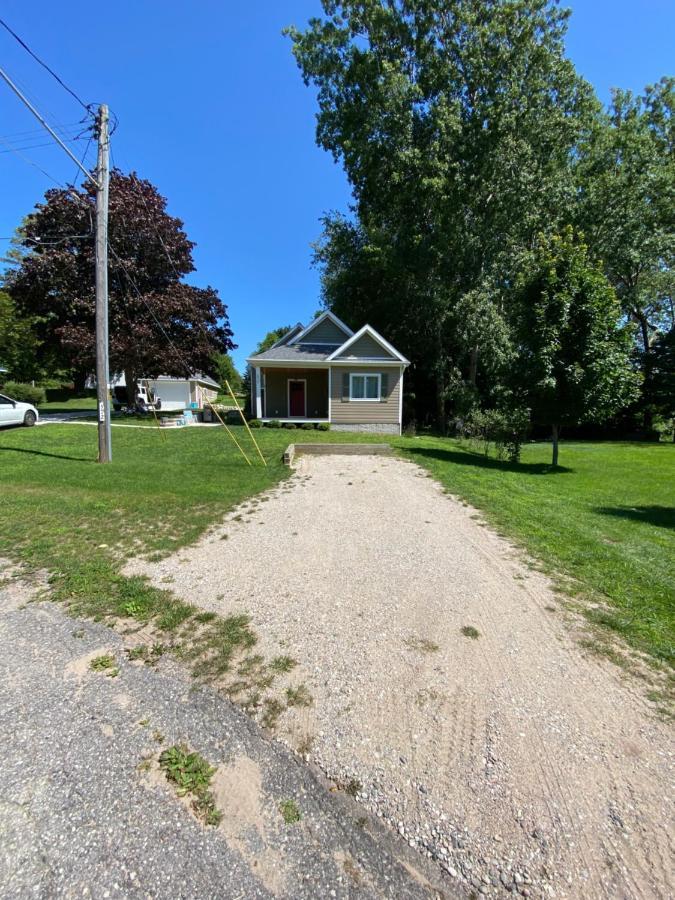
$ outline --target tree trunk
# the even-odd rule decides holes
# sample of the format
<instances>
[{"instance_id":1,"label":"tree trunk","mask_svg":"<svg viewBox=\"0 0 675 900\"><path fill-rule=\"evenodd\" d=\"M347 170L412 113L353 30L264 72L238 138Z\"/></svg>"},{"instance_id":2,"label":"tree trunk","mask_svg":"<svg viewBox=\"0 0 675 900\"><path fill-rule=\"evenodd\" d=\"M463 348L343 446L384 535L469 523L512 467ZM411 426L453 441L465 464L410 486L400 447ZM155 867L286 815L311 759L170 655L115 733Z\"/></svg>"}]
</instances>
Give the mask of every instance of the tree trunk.
<instances>
[{"instance_id":1,"label":"tree trunk","mask_svg":"<svg viewBox=\"0 0 675 900\"><path fill-rule=\"evenodd\" d=\"M555 423L552 427L552 467L558 467L559 447L559 426Z\"/></svg>"},{"instance_id":2,"label":"tree trunk","mask_svg":"<svg viewBox=\"0 0 675 900\"><path fill-rule=\"evenodd\" d=\"M127 402L129 406L134 407L136 402L137 384L138 379L136 373L130 369L124 369L127 398Z\"/></svg>"},{"instance_id":3,"label":"tree trunk","mask_svg":"<svg viewBox=\"0 0 675 900\"><path fill-rule=\"evenodd\" d=\"M640 313L636 313L636 317L638 321L643 345L643 373L644 379L642 391L643 413L643 429L646 435L652 430L653 422L653 415L651 407L652 356L651 348L649 338L649 325L646 317Z\"/></svg>"},{"instance_id":4,"label":"tree trunk","mask_svg":"<svg viewBox=\"0 0 675 900\"><path fill-rule=\"evenodd\" d=\"M76 370L73 374L73 379L74 391L76 395L80 395L84 393L87 378L89 373L85 370Z\"/></svg>"},{"instance_id":5,"label":"tree trunk","mask_svg":"<svg viewBox=\"0 0 675 900\"><path fill-rule=\"evenodd\" d=\"M469 374L469 382L474 388L476 385L478 358L478 347L476 346L471 349L470 355Z\"/></svg>"},{"instance_id":6,"label":"tree trunk","mask_svg":"<svg viewBox=\"0 0 675 900\"><path fill-rule=\"evenodd\" d=\"M445 386L442 377L438 375L436 382L436 394L437 416L438 429L441 435L445 436L447 432L446 399L445 396Z\"/></svg>"}]
</instances>

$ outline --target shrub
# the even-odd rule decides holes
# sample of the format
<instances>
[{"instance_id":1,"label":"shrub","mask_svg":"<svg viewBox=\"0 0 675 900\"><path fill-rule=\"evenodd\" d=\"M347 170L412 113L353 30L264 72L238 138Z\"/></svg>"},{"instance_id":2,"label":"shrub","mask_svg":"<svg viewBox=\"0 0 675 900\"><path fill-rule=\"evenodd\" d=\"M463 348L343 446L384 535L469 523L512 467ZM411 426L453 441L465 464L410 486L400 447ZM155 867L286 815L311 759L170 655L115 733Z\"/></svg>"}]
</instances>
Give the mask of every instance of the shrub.
<instances>
[{"instance_id":1,"label":"shrub","mask_svg":"<svg viewBox=\"0 0 675 900\"><path fill-rule=\"evenodd\" d=\"M273 419L266 423L265 422L265 427L272 428L276 429L281 427L281 423L279 420Z\"/></svg>"},{"instance_id":2,"label":"shrub","mask_svg":"<svg viewBox=\"0 0 675 900\"><path fill-rule=\"evenodd\" d=\"M44 388L17 382L8 381L4 383L3 392L12 399L21 402L26 402L37 406L45 402L45 392Z\"/></svg>"},{"instance_id":3,"label":"shrub","mask_svg":"<svg viewBox=\"0 0 675 900\"><path fill-rule=\"evenodd\" d=\"M529 412L523 409L505 410L474 410L461 424L461 435L482 442L484 455L489 455L490 445L494 443L497 456L501 460L505 457L512 462L518 462L520 458L522 443L529 426Z\"/></svg>"},{"instance_id":4,"label":"shrub","mask_svg":"<svg viewBox=\"0 0 675 900\"><path fill-rule=\"evenodd\" d=\"M300 426L301 429L306 430L314 430L314 424L312 423L302 423Z\"/></svg>"},{"instance_id":5,"label":"shrub","mask_svg":"<svg viewBox=\"0 0 675 900\"><path fill-rule=\"evenodd\" d=\"M262 426L262 422L258 419L253 419L248 422L249 427L252 428L261 428Z\"/></svg>"},{"instance_id":6,"label":"shrub","mask_svg":"<svg viewBox=\"0 0 675 900\"><path fill-rule=\"evenodd\" d=\"M283 423L283 428L285 428L291 430L295 430L296 428L296 424L294 423Z\"/></svg>"},{"instance_id":7,"label":"shrub","mask_svg":"<svg viewBox=\"0 0 675 900\"><path fill-rule=\"evenodd\" d=\"M317 423L316 428L319 431L323 431L325 432L330 430L330 424L325 422L320 422L322 423Z\"/></svg>"}]
</instances>

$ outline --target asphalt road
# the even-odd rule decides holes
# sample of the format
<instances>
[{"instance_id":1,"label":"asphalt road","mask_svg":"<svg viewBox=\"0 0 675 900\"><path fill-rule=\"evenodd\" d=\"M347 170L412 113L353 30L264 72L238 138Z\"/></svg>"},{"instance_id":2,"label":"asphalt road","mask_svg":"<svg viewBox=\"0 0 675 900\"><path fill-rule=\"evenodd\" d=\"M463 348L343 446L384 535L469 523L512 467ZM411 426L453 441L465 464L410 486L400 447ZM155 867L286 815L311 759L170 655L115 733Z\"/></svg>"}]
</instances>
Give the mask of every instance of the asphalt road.
<instances>
[{"instance_id":1,"label":"asphalt road","mask_svg":"<svg viewBox=\"0 0 675 900\"><path fill-rule=\"evenodd\" d=\"M0 768L0 897L35 897L154 898L373 897L414 898L444 895L426 879L436 880L435 871L345 795L330 793L309 768L278 743L271 741L242 713L212 690L194 686L175 663L163 660L155 670L126 660L120 638L103 625L71 619L56 604L31 602L25 605L26 589L17 579L0 584L0 745L4 748ZM225 817L219 827L202 826L159 771L138 769L144 757L155 761L162 748L183 741L219 767L217 798ZM103 652L114 653L120 672L116 678L89 669L89 660ZM294 800L302 814L301 822L286 825L278 809L282 800Z\"/></svg>"}]
</instances>

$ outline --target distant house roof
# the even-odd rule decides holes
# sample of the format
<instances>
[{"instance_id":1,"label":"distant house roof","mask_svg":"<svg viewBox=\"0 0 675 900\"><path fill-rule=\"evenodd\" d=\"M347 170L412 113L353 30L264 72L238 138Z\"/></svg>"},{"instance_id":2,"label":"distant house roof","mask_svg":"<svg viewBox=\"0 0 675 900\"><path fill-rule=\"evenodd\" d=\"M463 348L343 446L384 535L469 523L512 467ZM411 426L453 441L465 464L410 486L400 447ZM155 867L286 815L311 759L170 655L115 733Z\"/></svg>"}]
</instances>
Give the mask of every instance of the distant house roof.
<instances>
[{"instance_id":1,"label":"distant house roof","mask_svg":"<svg viewBox=\"0 0 675 900\"><path fill-rule=\"evenodd\" d=\"M157 382L174 382L195 381L218 390L220 390L220 384L210 377L196 372L188 377L182 377L161 375L154 378L150 378L149 380Z\"/></svg>"}]
</instances>

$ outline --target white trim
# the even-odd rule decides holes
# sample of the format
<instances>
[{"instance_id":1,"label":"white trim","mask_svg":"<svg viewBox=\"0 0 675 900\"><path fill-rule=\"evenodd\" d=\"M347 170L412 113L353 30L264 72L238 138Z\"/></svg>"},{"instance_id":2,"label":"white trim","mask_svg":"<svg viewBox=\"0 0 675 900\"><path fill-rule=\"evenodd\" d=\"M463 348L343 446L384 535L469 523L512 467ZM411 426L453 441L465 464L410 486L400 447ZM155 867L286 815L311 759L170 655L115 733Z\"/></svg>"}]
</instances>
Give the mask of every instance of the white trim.
<instances>
[{"instance_id":1,"label":"white trim","mask_svg":"<svg viewBox=\"0 0 675 900\"><path fill-rule=\"evenodd\" d=\"M291 339L287 344L290 346L299 342L319 324L327 318L330 318L332 322L349 336L353 335L353 331L329 310L327 310L319 316L303 329L300 334Z\"/></svg>"},{"instance_id":2,"label":"white trim","mask_svg":"<svg viewBox=\"0 0 675 900\"><path fill-rule=\"evenodd\" d=\"M399 434L403 433L402 432L402 416L403 394L403 389L404 367L400 366L399 387Z\"/></svg>"},{"instance_id":3,"label":"white trim","mask_svg":"<svg viewBox=\"0 0 675 900\"><path fill-rule=\"evenodd\" d=\"M311 346L328 346L335 347L339 345L334 341L328 342L302 341L298 343L301 345L306 343Z\"/></svg>"},{"instance_id":4,"label":"white trim","mask_svg":"<svg viewBox=\"0 0 675 900\"><path fill-rule=\"evenodd\" d=\"M393 355L398 362L408 365L409 361L404 357L374 329L366 323L359 331L354 334L342 345L338 348L328 357L328 361L336 361L337 357L340 355L362 336L367 334L391 354Z\"/></svg>"},{"instance_id":5,"label":"white trim","mask_svg":"<svg viewBox=\"0 0 675 900\"><path fill-rule=\"evenodd\" d=\"M350 372L349 377L349 402L377 402L381 401L381 373L356 373ZM364 397L354 397L352 389L352 379L356 377L363 378L364 380ZM377 378L377 397L369 397L365 396L366 392L366 378Z\"/></svg>"},{"instance_id":6,"label":"white trim","mask_svg":"<svg viewBox=\"0 0 675 900\"><path fill-rule=\"evenodd\" d=\"M332 415L332 367L328 367L328 419L330 422Z\"/></svg>"},{"instance_id":7,"label":"white trim","mask_svg":"<svg viewBox=\"0 0 675 900\"><path fill-rule=\"evenodd\" d=\"M262 417L262 400L261 396L262 390L262 376L260 367L255 367L256 373L255 383L256 387L255 398L256 418L261 419Z\"/></svg>"},{"instance_id":8,"label":"white trim","mask_svg":"<svg viewBox=\"0 0 675 900\"><path fill-rule=\"evenodd\" d=\"M290 408L290 384L292 381L297 382L304 382L304 412L302 418L306 418L307 416L307 378L297 378L289 377L287 380L287 404L288 416L291 417ZM292 417L293 418L300 418L302 417Z\"/></svg>"}]
</instances>

